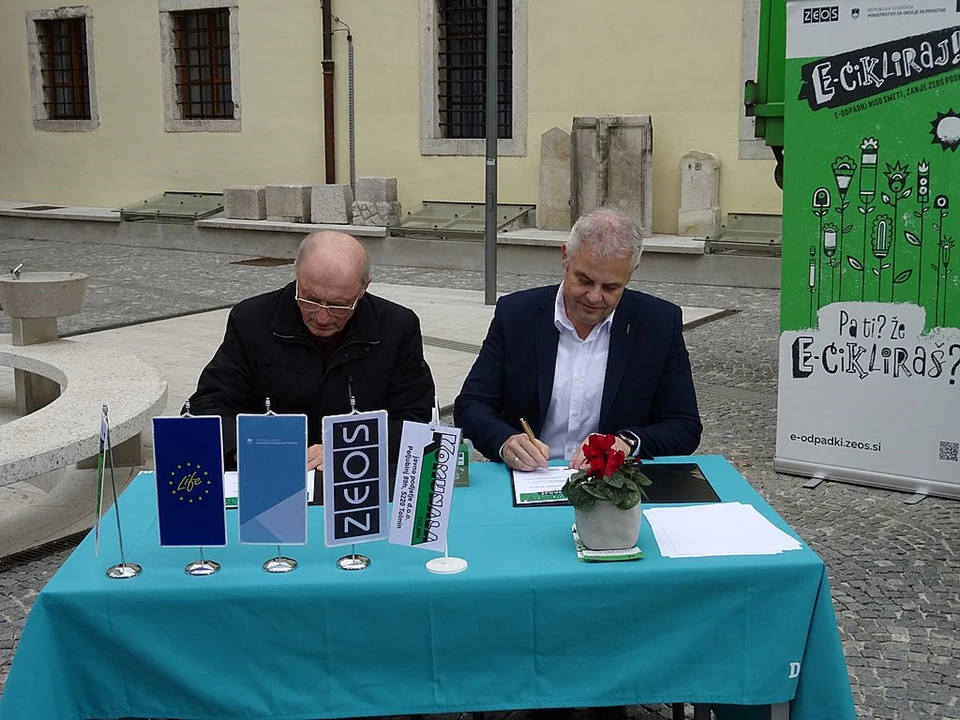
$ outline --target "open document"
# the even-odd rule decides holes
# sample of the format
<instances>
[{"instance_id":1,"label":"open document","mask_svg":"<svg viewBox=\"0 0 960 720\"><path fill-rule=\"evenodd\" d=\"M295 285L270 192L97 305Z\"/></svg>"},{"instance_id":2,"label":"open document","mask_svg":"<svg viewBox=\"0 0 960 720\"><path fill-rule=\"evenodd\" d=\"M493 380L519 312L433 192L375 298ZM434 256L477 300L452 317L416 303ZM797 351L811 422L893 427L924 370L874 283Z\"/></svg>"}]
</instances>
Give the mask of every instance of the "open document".
<instances>
[{"instance_id":1,"label":"open document","mask_svg":"<svg viewBox=\"0 0 960 720\"><path fill-rule=\"evenodd\" d=\"M801 548L800 542L775 526L751 505L735 502L687 506L646 508L643 513L655 535L662 557L699 557L776 554Z\"/></svg>"},{"instance_id":2,"label":"open document","mask_svg":"<svg viewBox=\"0 0 960 720\"><path fill-rule=\"evenodd\" d=\"M567 498L562 494L561 489L569 477L577 471L567 467L549 467L528 472L516 470L511 472L512 477L515 506L556 505L567 504Z\"/></svg>"}]
</instances>

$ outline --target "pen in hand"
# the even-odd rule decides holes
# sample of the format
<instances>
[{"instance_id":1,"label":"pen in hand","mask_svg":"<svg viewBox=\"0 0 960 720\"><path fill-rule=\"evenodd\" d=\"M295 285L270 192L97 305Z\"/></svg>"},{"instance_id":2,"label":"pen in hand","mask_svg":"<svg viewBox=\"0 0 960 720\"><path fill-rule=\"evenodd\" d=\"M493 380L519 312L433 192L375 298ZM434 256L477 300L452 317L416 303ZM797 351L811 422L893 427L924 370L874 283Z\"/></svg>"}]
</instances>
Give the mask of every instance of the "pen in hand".
<instances>
[{"instance_id":1,"label":"pen in hand","mask_svg":"<svg viewBox=\"0 0 960 720\"><path fill-rule=\"evenodd\" d=\"M523 430L526 435L531 442L535 443L536 439L534 434L528 422L524 418L520 418L520 423Z\"/></svg>"},{"instance_id":2,"label":"pen in hand","mask_svg":"<svg viewBox=\"0 0 960 720\"><path fill-rule=\"evenodd\" d=\"M546 466L545 458L547 457L541 446L543 445L536 438L528 422L524 418L520 418L519 420L524 433L533 447L540 451L540 453L544 459L536 463L541 469Z\"/></svg>"}]
</instances>

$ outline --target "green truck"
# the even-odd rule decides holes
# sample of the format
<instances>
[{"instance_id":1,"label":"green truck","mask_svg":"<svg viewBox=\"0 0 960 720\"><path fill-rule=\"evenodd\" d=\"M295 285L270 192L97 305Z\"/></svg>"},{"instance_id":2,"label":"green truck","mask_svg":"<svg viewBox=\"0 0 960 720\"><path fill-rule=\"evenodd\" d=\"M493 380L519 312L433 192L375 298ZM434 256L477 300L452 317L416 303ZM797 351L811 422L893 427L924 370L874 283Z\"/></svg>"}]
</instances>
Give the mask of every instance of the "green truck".
<instances>
[{"instance_id":1,"label":"green truck","mask_svg":"<svg viewBox=\"0 0 960 720\"><path fill-rule=\"evenodd\" d=\"M784 100L786 42L786 0L761 0L760 5L758 56L756 80L746 81L744 91L744 103L747 116L755 118L755 136L761 138L772 149L777 161L774 177L778 187L783 188Z\"/></svg>"}]
</instances>

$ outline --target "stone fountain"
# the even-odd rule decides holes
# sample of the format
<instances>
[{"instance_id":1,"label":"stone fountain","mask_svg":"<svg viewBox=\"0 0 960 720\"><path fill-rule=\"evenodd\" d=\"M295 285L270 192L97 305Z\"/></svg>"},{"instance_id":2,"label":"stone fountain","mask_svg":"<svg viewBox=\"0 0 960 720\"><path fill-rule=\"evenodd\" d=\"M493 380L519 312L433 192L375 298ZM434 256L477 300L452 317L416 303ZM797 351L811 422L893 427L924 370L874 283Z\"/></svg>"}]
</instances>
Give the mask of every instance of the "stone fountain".
<instances>
[{"instance_id":1,"label":"stone fountain","mask_svg":"<svg viewBox=\"0 0 960 720\"><path fill-rule=\"evenodd\" d=\"M81 313L88 278L86 274L74 272L23 272L21 265L4 275L0 275L0 309L11 318L12 330L12 346L24 346L52 341L58 339L57 318ZM22 370L16 369L15 374L15 389L18 414L25 415L52 403L60 394L60 386L48 378Z\"/></svg>"}]
</instances>

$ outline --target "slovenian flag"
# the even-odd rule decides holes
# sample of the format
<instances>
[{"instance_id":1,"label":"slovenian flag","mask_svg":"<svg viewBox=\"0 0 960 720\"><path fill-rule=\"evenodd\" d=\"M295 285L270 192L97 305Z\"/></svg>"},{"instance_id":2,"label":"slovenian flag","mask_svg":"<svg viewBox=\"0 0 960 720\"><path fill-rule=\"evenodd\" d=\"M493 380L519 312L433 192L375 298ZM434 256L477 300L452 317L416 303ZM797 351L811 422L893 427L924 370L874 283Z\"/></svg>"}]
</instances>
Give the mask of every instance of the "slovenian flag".
<instances>
[{"instance_id":1,"label":"slovenian flag","mask_svg":"<svg viewBox=\"0 0 960 720\"><path fill-rule=\"evenodd\" d=\"M243 544L273 544L294 545L307 543L307 415L259 415L239 414L237 418L238 481L239 495L239 541Z\"/></svg>"},{"instance_id":2,"label":"slovenian flag","mask_svg":"<svg viewBox=\"0 0 960 720\"><path fill-rule=\"evenodd\" d=\"M214 547L226 545L226 515L223 485L223 461L221 419L217 416L193 416L189 417L157 417L153 419L154 447L158 503L160 546Z\"/></svg>"}]
</instances>

